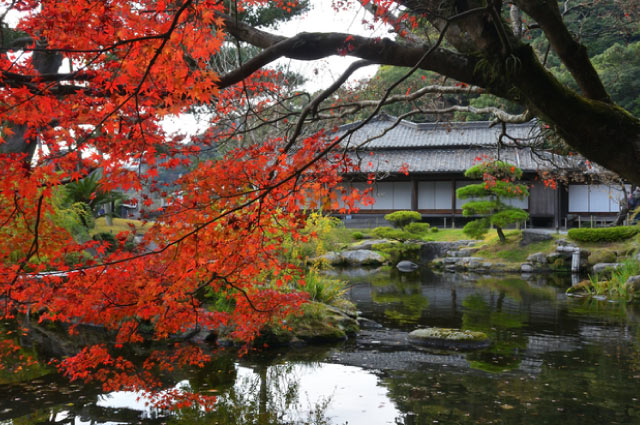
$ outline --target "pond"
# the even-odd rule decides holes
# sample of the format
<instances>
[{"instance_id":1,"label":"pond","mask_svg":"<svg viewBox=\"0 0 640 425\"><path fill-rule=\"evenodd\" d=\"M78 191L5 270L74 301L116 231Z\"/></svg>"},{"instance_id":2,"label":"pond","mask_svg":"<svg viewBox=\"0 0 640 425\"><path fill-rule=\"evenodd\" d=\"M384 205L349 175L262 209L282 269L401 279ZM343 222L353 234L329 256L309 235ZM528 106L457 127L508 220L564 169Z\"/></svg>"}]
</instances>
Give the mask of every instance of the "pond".
<instances>
[{"instance_id":1,"label":"pond","mask_svg":"<svg viewBox=\"0 0 640 425\"><path fill-rule=\"evenodd\" d=\"M53 373L18 383L0 383L0 424L352 424L619 424L640 423L640 364L639 323L640 312L625 304L566 297L567 279L553 276L535 282L514 278L423 273L403 274L351 270L340 277L350 282L348 294L369 322L358 338L335 345L266 351L242 357L221 356L204 370L175 372L167 385L218 395L217 407L213 413L191 408L172 413L150 409L141 395L123 392L103 394L100 388L70 384ZM483 331L491 337L492 347L472 352L426 350L399 343L398 335L422 326L452 327Z\"/></svg>"}]
</instances>

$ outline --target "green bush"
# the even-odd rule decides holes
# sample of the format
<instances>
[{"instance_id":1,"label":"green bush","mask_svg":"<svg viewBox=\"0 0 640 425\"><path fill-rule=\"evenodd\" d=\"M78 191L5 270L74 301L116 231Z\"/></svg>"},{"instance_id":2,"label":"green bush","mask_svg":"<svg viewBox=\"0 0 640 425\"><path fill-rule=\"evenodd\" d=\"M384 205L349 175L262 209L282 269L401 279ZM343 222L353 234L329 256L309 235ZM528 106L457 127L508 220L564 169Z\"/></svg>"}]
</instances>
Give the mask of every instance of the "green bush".
<instances>
[{"instance_id":1,"label":"green bush","mask_svg":"<svg viewBox=\"0 0 640 425\"><path fill-rule=\"evenodd\" d=\"M384 216L385 220L390 222L397 228L403 228L409 224L413 222L418 222L422 220L422 216L419 212L413 211L398 211L391 213Z\"/></svg>"},{"instance_id":2,"label":"green bush","mask_svg":"<svg viewBox=\"0 0 640 425\"><path fill-rule=\"evenodd\" d=\"M439 228L437 227L432 227L430 231L433 233L437 233L439 230Z\"/></svg>"},{"instance_id":3,"label":"green bush","mask_svg":"<svg viewBox=\"0 0 640 425\"><path fill-rule=\"evenodd\" d=\"M637 234L640 230L640 228L636 226L617 226L619 227L599 228L585 228L571 229L567 232L570 239L581 242L613 242L625 240L630 238Z\"/></svg>"},{"instance_id":4,"label":"green bush","mask_svg":"<svg viewBox=\"0 0 640 425\"><path fill-rule=\"evenodd\" d=\"M360 240L364 239L364 235L365 236L362 232L357 231L352 233L352 236L354 240Z\"/></svg>"},{"instance_id":5,"label":"green bush","mask_svg":"<svg viewBox=\"0 0 640 425\"><path fill-rule=\"evenodd\" d=\"M377 238L384 239L390 239L394 240L403 241L410 239L412 239L412 235L409 233L401 229L396 229L388 227L377 227L372 230L372 232Z\"/></svg>"},{"instance_id":6,"label":"green bush","mask_svg":"<svg viewBox=\"0 0 640 425\"><path fill-rule=\"evenodd\" d=\"M423 235L429 232L430 225L428 223L412 222L405 226L404 229L405 231L415 235Z\"/></svg>"},{"instance_id":7,"label":"green bush","mask_svg":"<svg viewBox=\"0 0 640 425\"><path fill-rule=\"evenodd\" d=\"M470 237L476 239L481 239L488 230L489 228L489 218L485 217L477 220L472 221L468 223L464 226L463 231L466 234Z\"/></svg>"}]
</instances>

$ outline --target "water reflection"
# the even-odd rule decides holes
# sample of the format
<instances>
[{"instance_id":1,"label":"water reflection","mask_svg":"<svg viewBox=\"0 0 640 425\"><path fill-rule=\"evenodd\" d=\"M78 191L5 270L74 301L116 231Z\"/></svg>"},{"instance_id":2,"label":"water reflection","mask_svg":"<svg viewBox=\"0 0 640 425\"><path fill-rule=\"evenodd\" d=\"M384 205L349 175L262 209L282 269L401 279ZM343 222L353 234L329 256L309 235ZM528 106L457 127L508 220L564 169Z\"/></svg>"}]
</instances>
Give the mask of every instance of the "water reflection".
<instances>
[{"instance_id":1,"label":"water reflection","mask_svg":"<svg viewBox=\"0 0 640 425\"><path fill-rule=\"evenodd\" d=\"M387 273L360 273L350 278L350 294L365 316L385 326L344 344L258 353L239 359L233 355L220 357L204 370L182 371L171 376L166 385L183 387L220 397L215 412L194 408L172 413L150 409L132 393L102 394L99 388L72 386L53 373L39 377L25 376L24 383L0 383L0 425L35 424L254 424L258 425L313 424L514 424L619 424L640 423L640 351L637 309L623 304L568 298L557 278L552 285L518 279L490 278L422 273L399 275ZM389 344L400 341L406 332L420 326L442 326L484 331L494 343L486 350L471 352L431 351L412 347L407 343Z\"/></svg>"}]
</instances>

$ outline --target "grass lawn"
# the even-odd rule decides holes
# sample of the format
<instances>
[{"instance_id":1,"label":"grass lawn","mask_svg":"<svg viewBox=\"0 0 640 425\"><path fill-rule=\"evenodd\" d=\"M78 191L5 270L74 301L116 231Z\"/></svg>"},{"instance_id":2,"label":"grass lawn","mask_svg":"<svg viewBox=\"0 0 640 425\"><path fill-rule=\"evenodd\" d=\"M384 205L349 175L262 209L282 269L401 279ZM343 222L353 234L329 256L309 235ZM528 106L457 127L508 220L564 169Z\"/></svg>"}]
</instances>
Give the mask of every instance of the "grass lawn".
<instances>
[{"instance_id":1,"label":"grass lawn","mask_svg":"<svg viewBox=\"0 0 640 425\"><path fill-rule=\"evenodd\" d=\"M133 230L130 225L131 224L134 226L137 233L143 234L154 224L151 222L145 222L138 220L117 218L113 218L113 226L107 226L105 217L96 218L96 226L90 231L90 235L94 235L98 233L108 233L117 234L124 231L129 231Z\"/></svg>"},{"instance_id":2,"label":"grass lawn","mask_svg":"<svg viewBox=\"0 0 640 425\"><path fill-rule=\"evenodd\" d=\"M475 254L484 258L510 262L522 262L526 260L529 255L537 252L550 253L555 249L555 238L558 235L553 235L554 239L530 244L526 246L520 246L521 234L521 230L508 230L504 232L507 240L507 243L501 243L495 231L490 231L486 237L484 243L479 244L480 250Z\"/></svg>"}]
</instances>

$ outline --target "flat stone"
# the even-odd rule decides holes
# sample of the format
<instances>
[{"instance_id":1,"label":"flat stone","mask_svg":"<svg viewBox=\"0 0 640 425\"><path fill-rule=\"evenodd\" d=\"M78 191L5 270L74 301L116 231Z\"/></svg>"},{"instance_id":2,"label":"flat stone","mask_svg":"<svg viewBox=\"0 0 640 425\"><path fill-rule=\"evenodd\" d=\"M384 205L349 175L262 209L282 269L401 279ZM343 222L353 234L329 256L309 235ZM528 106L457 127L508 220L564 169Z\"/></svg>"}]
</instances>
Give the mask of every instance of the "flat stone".
<instances>
[{"instance_id":1,"label":"flat stone","mask_svg":"<svg viewBox=\"0 0 640 425\"><path fill-rule=\"evenodd\" d=\"M526 229L522 231L522 238L520 242L520 246L525 246L532 243L545 241L553 239L552 235L546 232L537 230L530 229L526 230Z\"/></svg>"},{"instance_id":2,"label":"flat stone","mask_svg":"<svg viewBox=\"0 0 640 425\"><path fill-rule=\"evenodd\" d=\"M469 257L472 258L472 259L468 261L467 266L470 269L476 269L482 267L482 263L480 260L473 257Z\"/></svg>"},{"instance_id":3,"label":"flat stone","mask_svg":"<svg viewBox=\"0 0 640 425\"><path fill-rule=\"evenodd\" d=\"M399 262L396 266L397 269L402 272L410 272L414 271L418 269L418 265L412 262L407 260L404 260Z\"/></svg>"},{"instance_id":4,"label":"flat stone","mask_svg":"<svg viewBox=\"0 0 640 425\"><path fill-rule=\"evenodd\" d=\"M379 265L384 263L385 259L380 253L371 250L357 249L359 250L354 250L342 252L340 255L344 263L351 265Z\"/></svg>"},{"instance_id":5,"label":"flat stone","mask_svg":"<svg viewBox=\"0 0 640 425\"><path fill-rule=\"evenodd\" d=\"M408 339L410 343L417 345L434 348L460 350L479 349L488 347L491 343L486 334L482 332L478 332L456 329L430 327L414 330L408 334Z\"/></svg>"}]
</instances>

